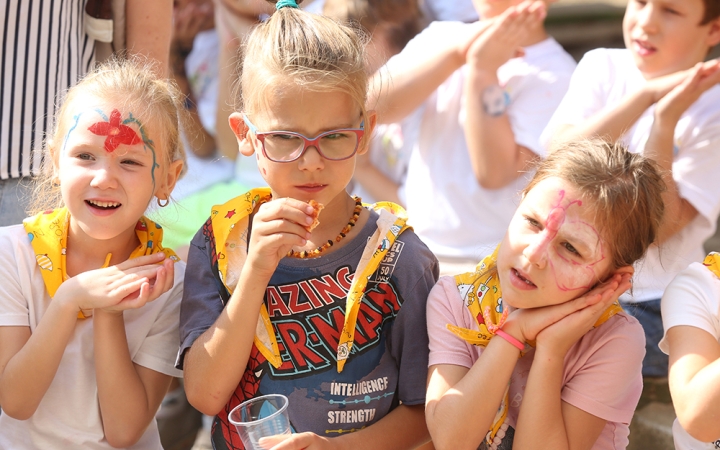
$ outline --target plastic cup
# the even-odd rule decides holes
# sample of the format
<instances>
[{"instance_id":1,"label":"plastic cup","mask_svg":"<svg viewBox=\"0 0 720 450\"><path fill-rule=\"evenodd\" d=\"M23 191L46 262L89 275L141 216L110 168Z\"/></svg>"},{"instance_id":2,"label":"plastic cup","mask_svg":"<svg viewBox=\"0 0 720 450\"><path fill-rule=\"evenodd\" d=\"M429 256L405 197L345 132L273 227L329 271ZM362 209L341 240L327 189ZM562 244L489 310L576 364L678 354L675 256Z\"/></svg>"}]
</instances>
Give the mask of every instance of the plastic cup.
<instances>
[{"instance_id":1,"label":"plastic cup","mask_svg":"<svg viewBox=\"0 0 720 450\"><path fill-rule=\"evenodd\" d=\"M236 428L244 445L247 450L263 450L259 443L260 438L282 434L292 434L287 409L289 401L286 396L279 394L271 394L258 397L245 401L233 409L228 416L229 420Z\"/></svg>"}]
</instances>

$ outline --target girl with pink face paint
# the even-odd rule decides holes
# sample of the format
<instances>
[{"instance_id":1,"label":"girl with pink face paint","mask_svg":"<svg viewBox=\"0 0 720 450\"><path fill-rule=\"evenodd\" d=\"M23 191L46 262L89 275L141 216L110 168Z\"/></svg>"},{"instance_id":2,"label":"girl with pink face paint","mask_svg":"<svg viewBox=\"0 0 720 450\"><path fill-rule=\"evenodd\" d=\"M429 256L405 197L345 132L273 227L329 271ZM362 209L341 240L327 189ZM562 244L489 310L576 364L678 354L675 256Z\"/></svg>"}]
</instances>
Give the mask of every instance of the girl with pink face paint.
<instances>
[{"instance_id":1,"label":"girl with pink face paint","mask_svg":"<svg viewBox=\"0 0 720 450\"><path fill-rule=\"evenodd\" d=\"M630 421L642 389L641 364L644 353L643 331L637 320L625 314L617 303L618 296L631 287L632 265L655 239L663 211L661 194L665 186L652 161L599 140L565 144L539 165L496 253L480 262L474 272L440 279L429 295L427 313L431 352L425 415L436 448L491 448L615 449L627 446Z\"/></svg>"}]
</instances>

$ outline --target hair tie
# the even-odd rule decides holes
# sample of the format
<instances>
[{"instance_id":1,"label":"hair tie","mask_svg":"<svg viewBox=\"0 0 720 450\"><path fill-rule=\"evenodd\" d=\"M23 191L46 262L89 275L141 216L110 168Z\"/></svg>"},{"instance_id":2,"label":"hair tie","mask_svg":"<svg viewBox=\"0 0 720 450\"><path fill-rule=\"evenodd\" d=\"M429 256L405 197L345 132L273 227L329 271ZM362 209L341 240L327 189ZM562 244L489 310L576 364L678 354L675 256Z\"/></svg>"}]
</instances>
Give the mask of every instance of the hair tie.
<instances>
[{"instance_id":1,"label":"hair tie","mask_svg":"<svg viewBox=\"0 0 720 450\"><path fill-rule=\"evenodd\" d=\"M298 4L297 4L296 0L278 0L276 4L276 10L279 10L285 7L299 8Z\"/></svg>"}]
</instances>

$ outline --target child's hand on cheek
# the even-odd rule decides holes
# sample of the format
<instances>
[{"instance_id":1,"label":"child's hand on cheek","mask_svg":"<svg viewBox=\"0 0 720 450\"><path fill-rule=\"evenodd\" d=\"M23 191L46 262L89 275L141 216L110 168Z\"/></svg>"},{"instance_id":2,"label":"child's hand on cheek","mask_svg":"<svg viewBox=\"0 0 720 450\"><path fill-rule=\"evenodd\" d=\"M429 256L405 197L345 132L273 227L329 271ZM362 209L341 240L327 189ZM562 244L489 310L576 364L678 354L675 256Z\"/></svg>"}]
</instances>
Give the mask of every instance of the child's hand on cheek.
<instances>
[{"instance_id":1,"label":"child's hand on cheek","mask_svg":"<svg viewBox=\"0 0 720 450\"><path fill-rule=\"evenodd\" d=\"M546 327L538 333L536 345L537 352L548 352L563 357L576 342L591 329L606 309L624 292L630 287L631 274L615 274L609 281L602 285L596 287L582 296L565 304L574 303L578 308L561 319ZM559 307L564 305L555 305Z\"/></svg>"},{"instance_id":2,"label":"child's hand on cheek","mask_svg":"<svg viewBox=\"0 0 720 450\"><path fill-rule=\"evenodd\" d=\"M157 264L163 261L165 256L162 252L156 254L135 258L114 266L84 272L69 279L61 285L56 293L55 298L67 303L72 303L78 309L90 310L95 309L104 309L110 312L118 312L125 309L138 308L158 297L173 285L174 277L173 262L168 259L162 264Z\"/></svg>"},{"instance_id":3,"label":"child's hand on cheek","mask_svg":"<svg viewBox=\"0 0 720 450\"><path fill-rule=\"evenodd\" d=\"M607 282L593 289L584 295L561 304L536 308L522 309L517 309L510 313L502 329L523 342L539 339L539 335L546 329L554 325L559 324L576 313L583 312L583 317L588 314L594 315L596 309L600 309L597 315L584 332L580 334L576 340L586 332L609 305L622 293L630 287L630 274L622 275L617 274Z\"/></svg>"},{"instance_id":4,"label":"child's hand on cheek","mask_svg":"<svg viewBox=\"0 0 720 450\"><path fill-rule=\"evenodd\" d=\"M302 201L290 198L281 198L261 205L253 219L248 255L248 263L256 270L271 276L275 271L280 260L295 246L304 246L312 234L306 229L313 221L311 215L314 210L309 204Z\"/></svg>"},{"instance_id":5,"label":"child's hand on cheek","mask_svg":"<svg viewBox=\"0 0 720 450\"><path fill-rule=\"evenodd\" d=\"M279 450L299 450L304 449L313 450L332 449L337 448L337 445L333 445L333 441L329 439L310 432L285 435L279 435L261 438L259 442L262 447L266 449Z\"/></svg>"}]
</instances>

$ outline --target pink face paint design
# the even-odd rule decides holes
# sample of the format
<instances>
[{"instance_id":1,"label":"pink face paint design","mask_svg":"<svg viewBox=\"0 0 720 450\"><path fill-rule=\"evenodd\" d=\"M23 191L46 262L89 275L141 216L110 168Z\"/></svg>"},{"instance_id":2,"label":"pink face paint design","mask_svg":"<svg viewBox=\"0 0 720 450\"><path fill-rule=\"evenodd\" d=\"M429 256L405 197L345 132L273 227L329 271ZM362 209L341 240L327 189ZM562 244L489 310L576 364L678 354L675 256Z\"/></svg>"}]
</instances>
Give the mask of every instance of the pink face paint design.
<instances>
[{"instance_id":1,"label":"pink face paint design","mask_svg":"<svg viewBox=\"0 0 720 450\"><path fill-rule=\"evenodd\" d=\"M107 137L104 143L104 149L109 153L114 151L120 144L135 145L144 142L133 129L121 122L121 114L117 109L113 109L108 122L98 122L90 126L88 130L94 134Z\"/></svg>"},{"instance_id":2,"label":"pink face paint design","mask_svg":"<svg viewBox=\"0 0 720 450\"><path fill-rule=\"evenodd\" d=\"M582 207L582 200L564 201L565 191L560 190L558 203L553 206L545 222L545 226L534 246L533 251L543 252L537 256L545 259L553 271L557 287L562 291L567 291L590 288L598 281L598 276L593 267L605 258L602 240L597 230L590 224L584 221L572 219L573 213L568 220L568 210L574 206L578 208ZM565 241L582 254L582 258L571 252L565 245Z\"/></svg>"}]
</instances>

